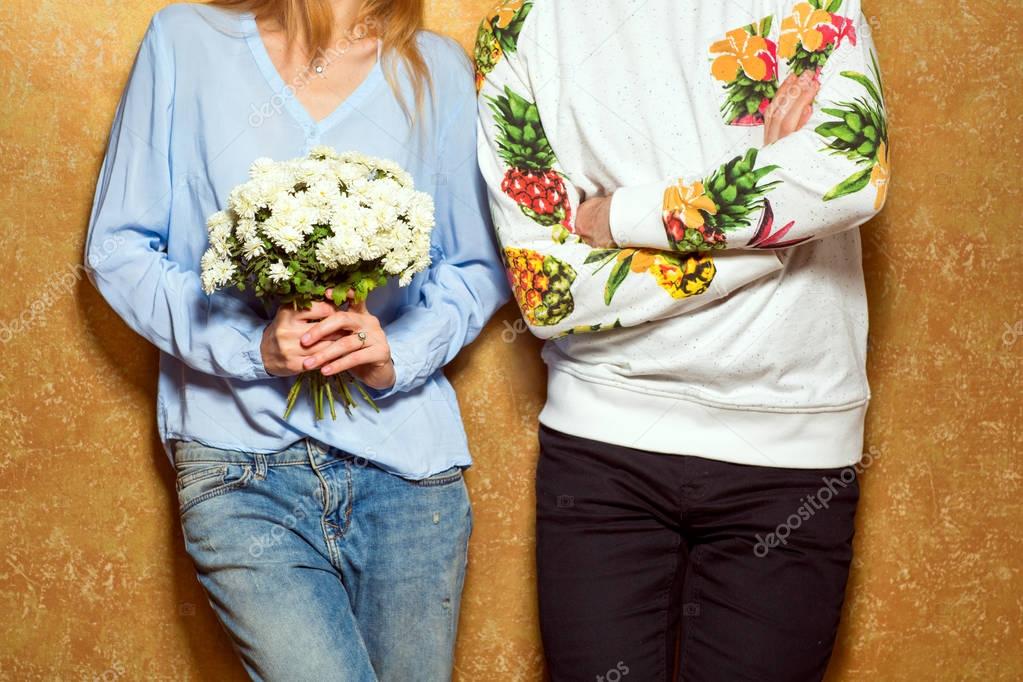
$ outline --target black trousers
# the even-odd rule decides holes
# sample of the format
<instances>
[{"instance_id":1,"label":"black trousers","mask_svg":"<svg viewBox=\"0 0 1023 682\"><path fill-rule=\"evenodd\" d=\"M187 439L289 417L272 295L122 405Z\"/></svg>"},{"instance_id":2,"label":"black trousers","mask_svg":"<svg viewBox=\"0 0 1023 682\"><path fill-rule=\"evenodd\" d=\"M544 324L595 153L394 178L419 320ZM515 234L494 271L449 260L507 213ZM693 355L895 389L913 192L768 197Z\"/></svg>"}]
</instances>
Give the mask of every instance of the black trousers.
<instances>
[{"instance_id":1,"label":"black trousers","mask_svg":"<svg viewBox=\"0 0 1023 682\"><path fill-rule=\"evenodd\" d=\"M537 472L537 558L541 632L552 681L657 682L677 679L694 682L805 682L823 678L835 641L852 553L855 510L860 492L854 468L806 470L737 465L697 457L657 454L574 437L540 426L541 454Z\"/></svg>"}]
</instances>

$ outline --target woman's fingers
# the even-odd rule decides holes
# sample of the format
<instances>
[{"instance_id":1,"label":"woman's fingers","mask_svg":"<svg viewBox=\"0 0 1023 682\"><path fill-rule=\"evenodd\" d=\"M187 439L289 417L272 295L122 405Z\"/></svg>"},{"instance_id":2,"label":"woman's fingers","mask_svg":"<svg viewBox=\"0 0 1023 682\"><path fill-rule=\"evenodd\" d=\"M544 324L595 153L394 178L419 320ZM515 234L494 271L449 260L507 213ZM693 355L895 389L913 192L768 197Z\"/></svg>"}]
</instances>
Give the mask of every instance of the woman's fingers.
<instances>
[{"instance_id":1,"label":"woman's fingers","mask_svg":"<svg viewBox=\"0 0 1023 682\"><path fill-rule=\"evenodd\" d=\"M359 330L365 324L361 315L350 312L338 311L312 326L301 338L302 345L307 347L328 336L344 330L351 331Z\"/></svg>"},{"instance_id":2,"label":"woman's fingers","mask_svg":"<svg viewBox=\"0 0 1023 682\"><path fill-rule=\"evenodd\" d=\"M382 345L371 345L345 355L339 359L323 367L321 371L325 375L331 375L341 373L363 365L378 364L387 362L389 355Z\"/></svg>"},{"instance_id":3,"label":"woman's fingers","mask_svg":"<svg viewBox=\"0 0 1023 682\"><path fill-rule=\"evenodd\" d=\"M309 370L322 367L332 361L345 356L355 351L359 350L363 347L363 343L356 335L349 335L337 341L329 343L325 343L322 348L318 348L316 353L311 355L304 360L304 369Z\"/></svg>"},{"instance_id":4,"label":"woman's fingers","mask_svg":"<svg viewBox=\"0 0 1023 682\"><path fill-rule=\"evenodd\" d=\"M295 319L304 321L313 320L318 320L326 318L338 311L337 307L326 302L320 301L314 303L310 309L300 309L296 314Z\"/></svg>"}]
</instances>

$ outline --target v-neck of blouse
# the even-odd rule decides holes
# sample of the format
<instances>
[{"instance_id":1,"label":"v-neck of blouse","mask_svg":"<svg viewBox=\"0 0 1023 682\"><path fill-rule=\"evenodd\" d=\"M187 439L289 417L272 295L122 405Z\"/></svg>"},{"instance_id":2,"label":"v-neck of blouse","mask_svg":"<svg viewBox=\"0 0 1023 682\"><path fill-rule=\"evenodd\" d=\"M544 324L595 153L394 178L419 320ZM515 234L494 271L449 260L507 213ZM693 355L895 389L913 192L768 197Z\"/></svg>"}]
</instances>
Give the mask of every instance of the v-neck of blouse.
<instances>
[{"instance_id":1,"label":"v-neck of blouse","mask_svg":"<svg viewBox=\"0 0 1023 682\"><path fill-rule=\"evenodd\" d=\"M253 13L245 11L242 15L242 25L245 32L245 38L255 61L270 88L282 98L284 107L288 112L305 130L310 141L315 141L323 134L338 124L369 96L384 79L381 63L381 45L378 39L377 58L372 68L362 81L331 113L319 120L315 119L297 98L294 87L285 82L271 58L261 35Z\"/></svg>"}]
</instances>

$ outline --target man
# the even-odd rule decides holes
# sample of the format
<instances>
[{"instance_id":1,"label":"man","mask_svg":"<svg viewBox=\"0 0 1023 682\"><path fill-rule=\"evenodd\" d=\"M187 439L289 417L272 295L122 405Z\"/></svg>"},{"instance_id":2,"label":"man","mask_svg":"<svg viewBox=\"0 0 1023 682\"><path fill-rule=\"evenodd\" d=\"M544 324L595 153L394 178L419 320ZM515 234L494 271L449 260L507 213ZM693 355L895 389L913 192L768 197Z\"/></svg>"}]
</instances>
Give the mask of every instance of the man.
<instances>
[{"instance_id":1,"label":"man","mask_svg":"<svg viewBox=\"0 0 1023 682\"><path fill-rule=\"evenodd\" d=\"M864 421L869 395L865 372L867 316L858 227L882 209L889 179L887 126L878 64L859 0L704 2L668 0L613 0L585 3L508 0L482 24L476 49L481 120L480 160L511 283L530 330L548 341L542 354L549 367L548 401L540 417L541 456L537 473L537 550L541 628L548 664L554 680L670 679L677 668L684 680L809 680L823 677L833 647L849 569Z\"/></svg>"}]
</instances>

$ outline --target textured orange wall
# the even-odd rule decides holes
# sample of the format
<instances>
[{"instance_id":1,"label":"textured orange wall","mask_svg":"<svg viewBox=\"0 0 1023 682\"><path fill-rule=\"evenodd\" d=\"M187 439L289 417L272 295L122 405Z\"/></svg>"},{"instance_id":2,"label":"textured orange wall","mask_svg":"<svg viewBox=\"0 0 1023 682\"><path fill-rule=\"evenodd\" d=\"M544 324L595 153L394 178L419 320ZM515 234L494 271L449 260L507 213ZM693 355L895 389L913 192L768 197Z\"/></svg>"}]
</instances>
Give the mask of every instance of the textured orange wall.
<instances>
[{"instance_id":1,"label":"textured orange wall","mask_svg":"<svg viewBox=\"0 0 1023 682\"><path fill-rule=\"evenodd\" d=\"M887 76L895 146L896 180L884 217L865 227L865 259L872 314L870 376L874 391L867 440L876 462L865 475L855 564L842 636L831 672L834 680L1015 680L1023 678L1023 577L1020 545L1023 423L1023 264L1020 259L1023 45L1023 3L991 0L866 1ZM0 326L0 488L4 541L0 583L0 679L240 679L242 675L192 573L179 535L172 481L154 430L156 352L122 325L76 268L81 255L89 204L113 110L146 22L162 1L4 0L0 8L0 155L1 323L21 317L27 329L11 335ZM536 680L542 665L536 630L531 542L536 416L543 402L543 373L532 338L504 342L502 332L515 316L506 309L452 369L478 464L469 475L477 515L458 657L459 680ZM432 0L430 23L469 45L478 18L493 0Z\"/></svg>"}]
</instances>

